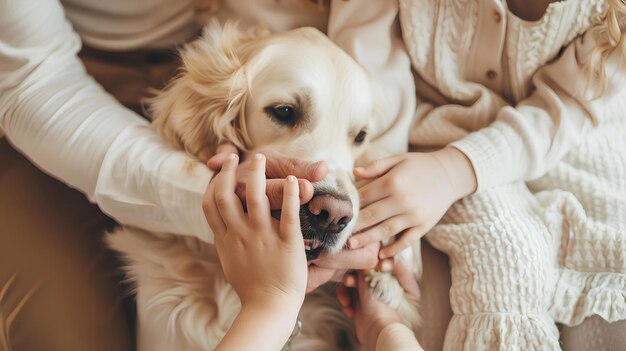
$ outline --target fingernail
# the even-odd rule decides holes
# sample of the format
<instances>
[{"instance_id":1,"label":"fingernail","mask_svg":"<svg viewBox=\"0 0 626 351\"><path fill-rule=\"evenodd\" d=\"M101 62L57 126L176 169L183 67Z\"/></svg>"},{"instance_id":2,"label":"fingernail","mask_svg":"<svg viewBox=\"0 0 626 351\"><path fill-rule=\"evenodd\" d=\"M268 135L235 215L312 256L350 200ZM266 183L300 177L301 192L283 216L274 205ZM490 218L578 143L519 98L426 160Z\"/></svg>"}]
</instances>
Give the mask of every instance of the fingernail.
<instances>
[{"instance_id":1,"label":"fingernail","mask_svg":"<svg viewBox=\"0 0 626 351\"><path fill-rule=\"evenodd\" d=\"M359 244L359 240L355 238L350 238L349 240L349 244L350 248L354 249L357 248Z\"/></svg>"},{"instance_id":2,"label":"fingernail","mask_svg":"<svg viewBox=\"0 0 626 351\"><path fill-rule=\"evenodd\" d=\"M365 169L364 167L357 167L353 169L358 172L362 172L366 170Z\"/></svg>"},{"instance_id":3,"label":"fingernail","mask_svg":"<svg viewBox=\"0 0 626 351\"><path fill-rule=\"evenodd\" d=\"M232 153L228 155L227 160L231 160L229 161L235 160L236 156L234 153Z\"/></svg>"},{"instance_id":4,"label":"fingernail","mask_svg":"<svg viewBox=\"0 0 626 351\"><path fill-rule=\"evenodd\" d=\"M289 183L292 183L296 181L296 177L292 175L288 175L290 176L286 176L288 177L286 178Z\"/></svg>"},{"instance_id":5,"label":"fingernail","mask_svg":"<svg viewBox=\"0 0 626 351\"><path fill-rule=\"evenodd\" d=\"M259 153L258 153L256 155L255 153L254 159L259 160L263 159L263 154Z\"/></svg>"}]
</instances>

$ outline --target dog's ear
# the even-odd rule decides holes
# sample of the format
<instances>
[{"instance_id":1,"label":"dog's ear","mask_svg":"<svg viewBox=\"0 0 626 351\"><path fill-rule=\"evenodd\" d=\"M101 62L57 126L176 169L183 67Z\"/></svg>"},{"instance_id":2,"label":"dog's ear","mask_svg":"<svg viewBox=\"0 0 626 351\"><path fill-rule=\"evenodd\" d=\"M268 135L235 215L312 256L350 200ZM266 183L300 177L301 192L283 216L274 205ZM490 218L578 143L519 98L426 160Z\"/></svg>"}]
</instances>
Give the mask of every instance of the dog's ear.
<instances>
[{"instance_id":1,"label":"dog's ear","mask_svg":"<svg viewBox=\"0 0 626 351\"><path fill-rule=\"evenodd\" d=\"M206 27L201 38L185 46L181 51L182 70L167 87L150 101L149 111L158 133L169 141L205 162L213 155L219 142L230 141L242 150L248 149L250 143L245 126L245 107L248 91L248 85L244 67L250 55L250 45L255 39L270 34L267 30L257 28L244 32L238 29L237 24L227 24L222 28L215 22Z\"/></svg>"}]
</instances>

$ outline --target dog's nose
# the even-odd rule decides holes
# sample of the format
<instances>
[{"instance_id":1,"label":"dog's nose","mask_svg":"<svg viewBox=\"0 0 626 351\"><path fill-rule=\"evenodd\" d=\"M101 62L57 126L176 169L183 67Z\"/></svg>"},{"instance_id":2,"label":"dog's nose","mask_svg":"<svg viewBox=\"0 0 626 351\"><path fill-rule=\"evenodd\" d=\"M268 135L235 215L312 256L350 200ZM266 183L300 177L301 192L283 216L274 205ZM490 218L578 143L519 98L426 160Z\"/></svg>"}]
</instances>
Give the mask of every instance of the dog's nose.
<instances>
[{"instance_id":1,"label":"dog's nose","mask_svg":"<svg viewBox=\"0 0 626 351\"><path fill-rule=\"evenodd\" d=\"M318 229L326 232L335 233L341 232L352 219L353 215L353 209L351 201L333 196L328 194L314 196L308 205L309 216L313 225Z\"/></svg>"}]
</instances>

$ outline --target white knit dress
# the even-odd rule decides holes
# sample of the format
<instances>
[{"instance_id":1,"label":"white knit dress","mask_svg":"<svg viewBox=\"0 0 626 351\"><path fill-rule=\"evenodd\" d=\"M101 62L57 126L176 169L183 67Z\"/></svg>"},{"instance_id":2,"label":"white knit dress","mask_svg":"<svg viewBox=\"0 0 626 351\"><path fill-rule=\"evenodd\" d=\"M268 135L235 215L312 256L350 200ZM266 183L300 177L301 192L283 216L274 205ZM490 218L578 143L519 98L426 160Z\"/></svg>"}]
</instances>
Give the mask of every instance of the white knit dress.
<instances>
[{"instance_id":1,"label":"white knit dress","mask_svg":"<svg viewBox=\"0 0 626 351\"><path fill-rule=\"evenodd\" d=\"M407 47L418 75L418 96L422 98L411 133L411 143L419 148L440 147L449 143L462 150L471 160L477 175L478 189L476 194L456 203L427 237L431 244L449 256L452 271L451 304L454 313L446 335L444 350L560 350L556 321L569 325L579 324L584 318L597 314L609 322L626 319L626 60L617 53L606 64L608 84L602 95L593 101L593 91L586 88L585 59L595 45L592 34L583 35L605 9L602 1L574 0L552 3L543 17L535 22L521 20L508 11L505 3L493 0L404 0L401 4L401 21Z\"/></svg>"}]
</instances>

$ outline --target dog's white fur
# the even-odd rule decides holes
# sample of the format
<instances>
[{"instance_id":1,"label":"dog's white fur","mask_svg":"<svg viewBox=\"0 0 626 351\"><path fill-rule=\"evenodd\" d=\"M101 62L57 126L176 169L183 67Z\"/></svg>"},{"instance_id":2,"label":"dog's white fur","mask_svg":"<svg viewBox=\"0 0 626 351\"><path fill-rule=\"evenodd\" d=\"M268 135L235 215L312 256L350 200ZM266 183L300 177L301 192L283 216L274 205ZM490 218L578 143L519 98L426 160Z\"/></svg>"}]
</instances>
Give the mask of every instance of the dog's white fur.
<instances>
[{"instance_id":1,"label":"dog's white fur","mask_svg":"<svg viewBox=\"0 0 626 351\"><path fill-rule=\"evenodd\" d=\"M366 127L373 110L369 80L363 69L316 29L304 28L274 35L259 29L243 32L232 25L207 27L202 38L189 44L181 53L183 64L182 72L153 102L151 110L156 128L164 137L200 160L205 161L213 154L219 142L230 141L249 154L258 150L278 149L282 154L312 161L325 160L329 166L328 178L316 185L347 196L353 203L354 218L340 234L331 251L340 251L350 234L358 213L358 195L350 172L364 147L353 142L357 133ZM194 238L162 233L151 233L131 228L124 228L108 236L109 245L122 253L127 261L128 278L136 285L138 316L138 350L206 350L214 348L224 335L239 309L237 296L225 280L212 246ZM291 350L354 350L356 344L350 323L341 312L333 298L319 290L308 296L303 307L304 334L291 341ZM419 319L416 301L406 297L403 290L391 274L371 272L369 282L376 296L398 310L408 323L415 327ZM292 126L282 125L268 115L267 107L282 104L298 106L304 115L302 121ZM415 272L420 272L419 246L402 252L399 258L407 264L416 262Z\"/></svg>"}]
</instances>

